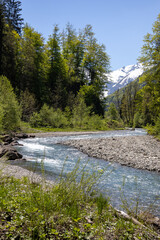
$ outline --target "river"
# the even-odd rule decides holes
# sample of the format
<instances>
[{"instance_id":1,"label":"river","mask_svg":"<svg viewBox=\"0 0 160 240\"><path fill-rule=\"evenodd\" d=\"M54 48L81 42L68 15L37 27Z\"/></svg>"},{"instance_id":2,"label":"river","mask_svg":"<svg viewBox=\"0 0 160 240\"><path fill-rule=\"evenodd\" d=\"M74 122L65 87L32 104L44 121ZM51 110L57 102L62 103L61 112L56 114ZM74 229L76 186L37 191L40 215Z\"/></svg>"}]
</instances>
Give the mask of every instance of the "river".
<instances>
[{"instance_id":1,"label":"river","mask_svg":"<svg viewBox=\"0 0 160 240\"><path fill-rule=\"evenodd\" d=\"M18 142L24 146L17 146L18 151L28 160L20 165L25 168L34 170L39 173L41 173L41 164L42 160L45 171L45 174L47 178L54 181L58 178L62 171L64 165L63 176L72 171L77 161L80 159L80 169L86 165L86 171L90 172L94 171L103 170L104 173L97 187L105 194L110 197L112 205L120 209L122 204L121 200L122 192L123 190L123 198L126 199L129 204L133 203L132 208L138 203L140 209L144 210L148 209L156 215L160 216L160 174L156 172L152 172L141 170L119 165L120 164L111 164L108 162L101 159L92 158L72 147L63 145L60 143L72 139L95 138L104 138L116 136L123 136L144 135L147 133L142 129L137 129L134 131L125 130L115 131L108 131L100 133L86 134L83 135L69 136L35 138L25 139Z\"/></svg>"}]
</instances>

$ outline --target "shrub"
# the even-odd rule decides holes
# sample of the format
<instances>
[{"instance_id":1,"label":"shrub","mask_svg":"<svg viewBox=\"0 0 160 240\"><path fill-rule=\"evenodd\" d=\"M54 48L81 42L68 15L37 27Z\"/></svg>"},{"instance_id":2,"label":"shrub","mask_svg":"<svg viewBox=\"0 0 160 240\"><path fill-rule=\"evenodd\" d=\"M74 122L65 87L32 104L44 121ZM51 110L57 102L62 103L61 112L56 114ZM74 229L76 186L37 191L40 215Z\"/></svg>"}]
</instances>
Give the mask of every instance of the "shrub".
<instances>
[{"instance_id":1,"label":"shrub","mask_svg":"<svg viewBox=\"0 0 160 240\"><path fill-rule=\"evenodd\" d=\"M138 127L136 128L142 127L143 121L140 113L138 112L136 112L134 116L133 125L134 128Z\"/></svg>"},{"instance_id":2,"label":"shrub","mask_svg":"<svg viewBox=\"0 0 160 240\"><path fill-rule=\"evenodd\" d=\"M13 89L9 81L5 76L1 76L0 79L0 104L2 115L0 119L1 125L2 128L7 131L14 130L18 129L20 127L21 111L21 110L15 95L13 91Z\"/></svg>"},{"instance_id":3,"label":"shrub","mask_svg":"<svg viewBox=\"0 0 160 240\"><path fill-rule=\"evenodd\" d=\"M0 106L0 134L3 130L3 122L4 112L2 106Z\"/></svg>"},{"instance_id":4,"label":"shrub","mask_svg":"<svg viewBox=\"0 0 160 240\"><path fill-rule=\"evenodd\" d=\"M105 116L109 118L111 120L119 120L120 118L119 114L114 103L111 103L109 107L107 113L106 111Z\"/></svg>"},{"instance_id":5,"label":"shrub","mask_svg":"<svg viewBox=\"0 0 160 240\"><path fill-rule=\"evenodd\" d=\"M55 110L56 109L50 108L45 104L44 104L39 113L35 113L31 116L30 121L31 126L34 127L51 127L55 128L66 127L68 125L68 121L67 118L63 112L59 109Z\"/></svg>"},{"instance_id":6,"label":"shrub","mask_svg":"<svg viewBox=\"0 0 160 240\"><path fill-rule=\"evenodd\" d=\"M51 123L52 127L60 128L63 127L61 128L68 126L68 123L69 125L66 115L65 117L65 113L64 113L59 109L56 110L52 109L51 119Z\"/></svg>"},{"instance_id":7,"label":"shrub","mask_svg":"<svg viewBox=\"0 0 160 240\"><path fill-rule=\"evenodd\" d=\"M51 126L52 118L52 110L53 112L52 108L49 108L49 106L45 104L44 104L41 109L39 113L39 115L41 126Z\"/></svg>"},{"instance_id":8,"label":"shrub","mask_svg":"<svg viewBox=\"0 0 160 240\"><path fill-rule=\"evenodd\" d=\"M79 95L76 100L76 102L73 109L72 113L73 113L72 119L72 123L74 127L85 128L88 122L89 118L90 111L90 107L87 107L85 103L84 98Z\"/></svg>"},{"instance_id":9,"label":"shrub","mask_svg":"<svg viewBox=\"0 0 160 240\"><path fill-rule=\"evenodd\" d=\"M124 128L124 124L122 120L120 119L119 121L115 120L111 120L106 118L106 123L107 121L108 128L115 129L119 129Z\"/></svg>"},{"instance_id":10,"label":"shrub","mask_svg":"<svg viewBox=\"0 0 160 240\"><path fill-rule=\"evenodd\" d=\"M36 100L34 94L30 93L28 89L27 89L23 92L21 92L20 97L20 103L22 110L22 120L28 122L30 118L34 111L35 113L36 109Z\"/></svg>"},{"instance_id":11,"label":"shrub","mask_svg":"<svg viewBox=\"0 0 160 240\"><path fill-rule=\"evenodd\" d=\"M36 112L34 113L33 114L30 118L30 125L33 127L40 127L42 125L41 122L40 115Z\"/></svg>"},{"instance_id":12,"label":"shrub","mask_svg":"<svg viewBox=\"0 0 160 240\"><path fill-rule=\"evenodd\" d=\"M88 127L91 129L100 130L105 130L107 129L107 125L104 119L98 115L92 115L89 119L88 123Z\"/></svg>"},{"instance_id":13,"label":"shrub","mask_svg":"<svg viewBox=\"0 0 160 240\"><path fill-rule=\"evenodd\" d=\"M155 135L160 135L160 114L155 123L154 131Z\"/></svg>"}]
</instances>

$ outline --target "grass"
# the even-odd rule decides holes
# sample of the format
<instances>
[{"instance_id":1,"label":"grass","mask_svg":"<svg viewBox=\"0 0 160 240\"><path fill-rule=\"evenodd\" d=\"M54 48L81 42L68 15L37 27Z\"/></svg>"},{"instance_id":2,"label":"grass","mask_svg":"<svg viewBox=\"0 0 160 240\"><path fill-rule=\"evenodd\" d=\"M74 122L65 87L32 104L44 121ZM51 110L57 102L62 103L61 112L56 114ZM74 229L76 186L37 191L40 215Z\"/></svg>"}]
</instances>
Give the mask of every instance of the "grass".
<instances>
[{"instance_id":1,"label":"grass","mask_svg":"<svg viewBox=\"0 0 160 240\"><path fill-rule=\"evenodd\" d=\"M102 194L95 191L96 187L96 183L102 175L104 171L99 171L95 172L91 175L86 172L85 169L81 170L81 177L77 183L80 173L78 163L70 174L67 175L65 179L61 177L59 182L50 186L43 178L41 183L38 184L28 180L26 177L20 180L12 177L5 177L0 174L0 232L1 240L13 239L17 240L20 239L30 240L29 239L81 239L118 239L151 239L149 240L159 239L155 229L150 225L146 225L143 220L141 226L133 223L131 219L127 220L118 214L116 210L111 206L109 200L104 198Z\"/></svg>"}]
</instances>

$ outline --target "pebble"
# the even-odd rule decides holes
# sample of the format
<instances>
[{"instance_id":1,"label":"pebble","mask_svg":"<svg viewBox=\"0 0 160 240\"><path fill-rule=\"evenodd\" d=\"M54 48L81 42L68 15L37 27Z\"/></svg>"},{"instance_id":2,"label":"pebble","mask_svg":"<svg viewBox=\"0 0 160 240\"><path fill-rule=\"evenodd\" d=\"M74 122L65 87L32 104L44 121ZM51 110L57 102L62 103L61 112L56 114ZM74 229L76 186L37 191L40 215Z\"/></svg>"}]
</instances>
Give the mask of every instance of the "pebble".
<instances>
[{"instance_id":1,"label":"pebble","mask_svg":"<svg viewBox=\"0 0 160 240\"><path fill-rule=\"evenodd\" d=\"M133 136L108 138L94 139L86 139L70 140L66 142L63 142L63 144L68 145L74 147L83 152L87 154L92 157L100 158L112 162L120 163L122 165L130 166L135 168L148 170L151 171L155 171L160 172L160 142L153 137L148 135L144 136Z\"/></svg>"}]
</instances>

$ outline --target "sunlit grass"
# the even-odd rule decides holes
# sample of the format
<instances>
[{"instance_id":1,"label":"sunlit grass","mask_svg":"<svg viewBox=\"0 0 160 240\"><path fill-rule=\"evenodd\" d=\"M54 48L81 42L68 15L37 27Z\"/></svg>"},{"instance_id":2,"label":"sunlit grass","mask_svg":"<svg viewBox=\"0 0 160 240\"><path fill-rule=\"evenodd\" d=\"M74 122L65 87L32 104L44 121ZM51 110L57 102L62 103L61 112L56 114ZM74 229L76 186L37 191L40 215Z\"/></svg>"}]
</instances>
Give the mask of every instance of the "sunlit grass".
<instances>
[{"instance_id":1,"label":"sunlit grass","mask_svg":"<svg viewBox=\"0 0 160 240\"><path fill-rule=\"evenodd\" d=\"M97 183L102 176L103 178L103 171L94 171L91 175L86 171L85 167L81 170L79 169L79 160L72 171L64 179L63 174L63 169L59 181L55 184L49 184L43 177L41 182L37 184L29 180L26 177L20 180L10 177L4 177L0 174L0 233L1 239L158 239L157 235L150 226L144 228L134 224L131 220L127 220L120 216L111 205L108 198L99 193L96 187Z\"/></svg>"}]
</instances>

